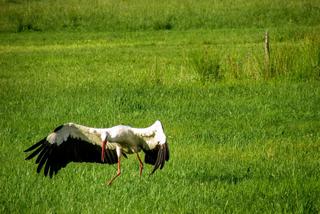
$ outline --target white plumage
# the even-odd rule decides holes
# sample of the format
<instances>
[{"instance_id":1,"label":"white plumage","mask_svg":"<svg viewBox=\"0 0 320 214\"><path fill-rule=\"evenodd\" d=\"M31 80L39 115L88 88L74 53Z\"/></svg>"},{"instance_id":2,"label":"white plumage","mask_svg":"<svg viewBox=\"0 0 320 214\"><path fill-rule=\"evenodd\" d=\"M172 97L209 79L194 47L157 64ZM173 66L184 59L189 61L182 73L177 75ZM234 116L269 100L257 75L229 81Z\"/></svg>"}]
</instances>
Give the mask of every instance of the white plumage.
<instances>
[{"instance_id":1,"label":"white plumage","mask_svg":"<svg viewBox=\"0 0 320 214\"><path fill-rule=\"evenodd\" d=\"M92 128L73 123L68 123L58 127L46 137L26 150L25 152L34 151L25 159L28 160L37 156L36 162L38 165L37 170L38 174L44 166L44 176L48 175L51 177L70 162L92 162L112 164L118 163L118 169L117 174L108 182L109 186L121 173L120 164L121 155L126 157L126 154L136 154L139 161L140 171L140 177L143 169L143 164L138 153L144 150L145 156L145 163L155 165L151 173L152 175L158 168L162 169L166 161L169 161L169 150L164 131L160 121L156 121L154 124L146 128L135 128L128 126L120 125L109 128Z\"/></svg>"}]
</instances>

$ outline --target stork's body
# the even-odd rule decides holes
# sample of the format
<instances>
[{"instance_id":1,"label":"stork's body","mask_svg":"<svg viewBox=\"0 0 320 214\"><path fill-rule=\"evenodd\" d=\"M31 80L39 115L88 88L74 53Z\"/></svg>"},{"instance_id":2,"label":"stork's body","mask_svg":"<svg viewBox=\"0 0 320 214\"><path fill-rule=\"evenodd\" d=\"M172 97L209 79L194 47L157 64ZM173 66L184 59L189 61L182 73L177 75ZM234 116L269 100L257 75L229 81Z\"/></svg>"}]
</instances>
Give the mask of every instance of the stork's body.
<instances>
[{"instance_id":1,"label":"stork's body","mask_svg":"<svg viewBox=\"0 0 320 214\"><path fill-rule=\"evenodd\" d=\"M154 165L153 174L160 166L160 170L164 166L165 162L169 160L169 151L162 125L160 121L156 121L154 124L146 128L135 128L128 126L120 125L109 128L92 128L72 123L65 124L58 127L44 139L24 151L27 152L34 150L26 159L30 159L38 155L36 161L38 165L37 172L39 173L44 166L44 173L46 177L49 173L50 178L70 162L92 162L113 164L118 163L118 168L117 174L107 183L111 184L115 178L121 174L120 161L122 156L126 156L126 154L131 154L136 153L139 163L141 176L143 168L143 164L138 153L144 150L145 154L145 163Z\"/></svg>"}]
</instances>

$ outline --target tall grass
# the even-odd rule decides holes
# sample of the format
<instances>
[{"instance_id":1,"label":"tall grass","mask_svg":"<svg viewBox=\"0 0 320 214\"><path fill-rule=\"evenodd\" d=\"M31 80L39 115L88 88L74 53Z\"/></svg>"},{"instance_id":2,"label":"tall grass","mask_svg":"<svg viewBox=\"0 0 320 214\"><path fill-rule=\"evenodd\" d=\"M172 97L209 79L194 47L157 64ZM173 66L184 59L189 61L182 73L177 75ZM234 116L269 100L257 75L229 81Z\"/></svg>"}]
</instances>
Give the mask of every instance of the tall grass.
<instances>
[{"instance_id":1,"label":"tall grass","mask_svg":"<svg viewBox=\"0 0 320 214\"><path fill-rule=\"evenodd\" d=\"M213 45L209 48L205 45L203 45L203 49L195 51L190 56L190 65L197 73L200 81L204 83L205 82L227 80L242 80L246 79L257 80L263 80L269 75L265 73L265 64L262 34L261 37L260 45L252 45L251 47L241 46L230 49L229 47L218 45ZM319 67L320 63L319 59L320 53L320 41L317 35L306 35L306 37L295 41L278 41L275 39L271 39L271 78L280 78L300 80L314 80L320 78Z\"/></svg>"},{"instance_id":2,"label":"tall grass","mask_svg":"<svg viewBox=\"0 0 320 214\"><path fill-rule=\"evenodd\" d=\"M320 79L320 66L320 40L317 38L306 38L305 40L297 42L299 44L285 43L281 43L274 46L272 50L272 61L271 70L273 77L283 77L301 80L302 79Z\"/></svg>"},{"instance_id":3,"label":"tall grass","mask_svg":"<svg viewBox=\"0 0 320 214\"><path fill-rule=\"evenodd\" d=\"M63 30L90 31L120 31L155 30L168 30L175 29L179 30L196 29L241 28L255 27L259 28L283 26L289 25L294 26L314 26L319 24L320 8L319 2L315 0L303 1L277 0L253 1L248 2L244 0L230 1L205 0L199 1L190 0L184 1L177 0L171 1L166 0L162 1L153 0L115 1L104 1L100 0L90 1L85 0L57 1L52 0L44 1L28 0L30 1L14 0L2 0L0 3L0 31L18 32L25 31L59 31Z\"/></svg>"},{"instance_id":4,"label":"tall grass","mask_svg":"<svg viewBox=\"0 0 320 214\"><path fill-rule=\"evenodd\" d=\"M82 0L62 1L36 1L2 0L0 4L0 32L46 31L64 31L123 32L133 31L140 32L146 31L173 30L184 32L180 30L211 29L251 29L262 29L271 28L271 78L305 79L319 79L319 39L317 39L319 32L320 5L318 1L259 1L210 1L206 0L200 1L161 1L151 0L147 2L141 0L127 1L103 1L99 0L87 2ZM225 80L230 81L247 79L262 80L266 77L265 71L262 41L262 31L260 35L249 35L249 41L236 42L231 40L223 42L223 46L210 40L204 41L198 45L192 53L186 53L189 57L186 67L195 71L198 80L203 83L208 82ZM156 67L152 72L157 72L162 69ZM243 35L237 35L237 39L242 37L246 39Z\"/></svg>"},{"instance_id":5,"label":"tall grass","mask_svg":"<svg viewBox=\"0 0 320 214\"><path fill-rule=\"evenodd\" d=\"M221 68L221 61L220 57L217 53L212 51L212 50L209 52L208 48L205 47L204 49L199 52L195 52L191 57L191 67L193 64L193 68L197 73L201 82L204 83L212 81L217 81L221 80L223 76Z\"/></svg>"}]
</instances>

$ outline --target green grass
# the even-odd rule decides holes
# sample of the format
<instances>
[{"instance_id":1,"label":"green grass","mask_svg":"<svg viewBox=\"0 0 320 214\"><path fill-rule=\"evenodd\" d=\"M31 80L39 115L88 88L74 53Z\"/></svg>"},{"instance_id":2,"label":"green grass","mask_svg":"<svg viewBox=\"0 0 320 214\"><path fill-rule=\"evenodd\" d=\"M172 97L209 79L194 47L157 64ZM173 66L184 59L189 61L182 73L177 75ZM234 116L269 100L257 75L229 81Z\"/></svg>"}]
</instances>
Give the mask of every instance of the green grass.
<instances>
[{"instance_id":1,"label":"green grass","mask_svg":"<svg viewBox=\"0 0 320 214\"><path fill-rule=\"evenodd\" d=\"M60 1L35 1L1 0L0 8L0 213L232 213L320 213L320 207L320 154L320 74L319 1L191 1L93 1L89 4L84 0ZM36 164L23 160L26 156L23 151L62 123L73 122L95 127L107 127L119 124L126 124L138 127L148 126L157 119L161 120L165 128L172 157L164 168L149 177L152 166L146 166L143 177L139 179L139 163L133 155L122 161L122 174L110 188L106 183L116 172L116 166L81 163L71 163L52 179L36 174ZM265 73L263 36L267 29L270 35L270 74Z\"/></svg>"},{"instance_id":2,"label":"green grass","mask_svg":"<svg viewBox=\"0 0 320 214\"><path fill-rule=\"evenodd\" d=\"M129 1L97 0L93 1L83 0L72 0L67 2L60 0L48 0L44 1L34 0L0 0L0 31L20 32L23 31L62 31L68 30L75 31L125 31L166 30L209 29L232 28L243 28L254 27L258 28L292 26L312 26L319 25L320 19L320 3L316 0L301 0L297 1L285 0L273 0L254 1L238 0L234 1L228 0L221 1L217 0L203 0L199 1L189 0L184 1L178 0L171 1L167 0L160 1L154 0L137 0Z\"/></svg>"},{"instance_id":3,"label":"green grass","mask_svg":"<svg viewBox=\"0 0 320 214\"><path fill-rule=\"evenodd\" d=\"M254 42L260 31L231 31L226 37L224 31L203 31L174 32L90 33L83 34L71 33L41 33L1 34L0 55L0 101L1 111L0 134L1 186L0 209L2 213L23 212L41 213L45 212L70 213L114 212L125 213L150 213L239 212L243 213L262 212L320 212L319 156L320 148L319 121L320 91L319 82L314 78L297 81L284 78L265 81L261 79L257 81L249 78L235 81L227 80L203 84L192 67L190 56L196 50L201 51L203 42L216 44L228 50L230 40L236 42L237 47L252 47L264 45ZM122 162L123 174L110 188L104 184L116 171L115 166L87 164L70 164L52 179L35 174L36 166L30 162L24 161L25 156L22 151L48 133L59 124L71 121L90 126L107 127L121 123L140 127L153 123L158 118L164 123L171 151L171 158L162 171L158 171L153 177L147 177L152 167L147 165L143 177L139 178L137 159L133 156ZM239 34L249 38L243 43Z\"/></svg>"}]
</instances>

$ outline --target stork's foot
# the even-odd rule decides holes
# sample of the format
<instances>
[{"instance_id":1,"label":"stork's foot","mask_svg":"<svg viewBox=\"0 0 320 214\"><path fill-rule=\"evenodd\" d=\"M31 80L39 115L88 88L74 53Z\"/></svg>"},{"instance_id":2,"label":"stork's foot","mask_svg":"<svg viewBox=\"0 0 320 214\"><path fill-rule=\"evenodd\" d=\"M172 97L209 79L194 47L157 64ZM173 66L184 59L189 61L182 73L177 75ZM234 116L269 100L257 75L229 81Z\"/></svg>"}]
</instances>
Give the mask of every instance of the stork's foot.
<instances>
[{"instance_id":1,"label":"stork's foot","mask_svg":"<svg viewBox=\"0 0 320 214\"><path fill-rule=\"evenodd\" d=\"M110 186L115 179L119 176L121 175L121 171L118 171L117 173L111 180L107 181L107 185L109 185Z\"/></svg>"},{"instance_id":2,"label":"stork's foot","mask_svg":"<svg viewBox=\"0 0 320 214\"><path fill-rule=\"evenodd\" d=\"M118 159L118 166L117 173L111 180L107 182L107 186L108 184L110 186L115 179L121 175L120 163L120 159Z\"/></svg>"}]
</instances>

